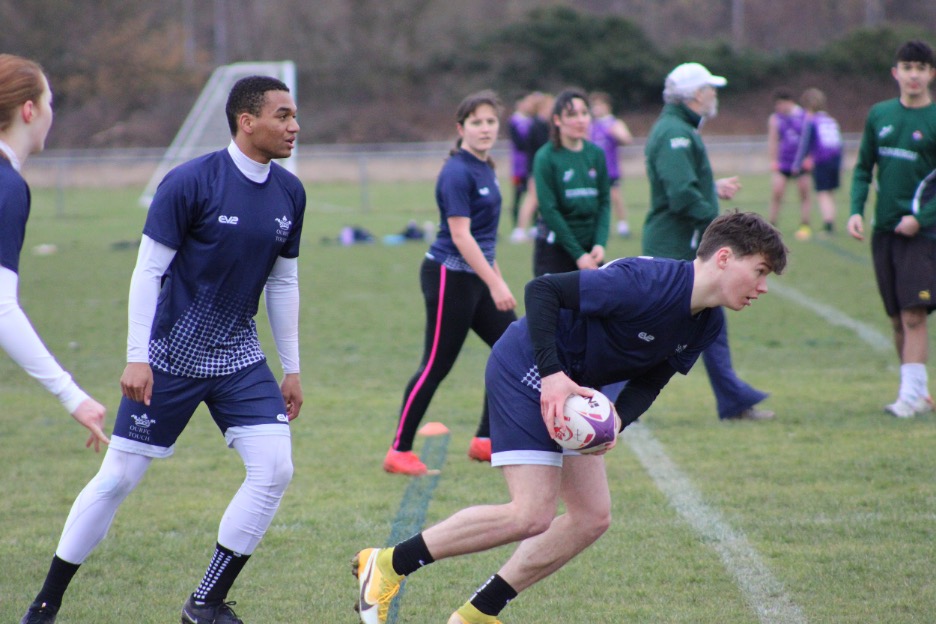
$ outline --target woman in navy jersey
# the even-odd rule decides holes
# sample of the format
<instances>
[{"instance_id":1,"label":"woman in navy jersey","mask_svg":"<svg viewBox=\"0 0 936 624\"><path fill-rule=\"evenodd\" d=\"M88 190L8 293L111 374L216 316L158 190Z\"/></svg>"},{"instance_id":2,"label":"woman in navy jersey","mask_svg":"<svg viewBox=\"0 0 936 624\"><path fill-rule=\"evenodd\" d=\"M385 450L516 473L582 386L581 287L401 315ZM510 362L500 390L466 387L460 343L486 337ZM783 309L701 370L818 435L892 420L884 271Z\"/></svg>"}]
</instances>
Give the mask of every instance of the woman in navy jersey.
<instances>
[{"instance_id":1,"label":"woman in navy jersey","mask_svg":"<svg viewBox=\"0 0 936 624\"><path fill-rule=\"evenodd\" d=\"M18 299L19 263L31 201L30 189L19 172L28 156L42 150L53 120L52 95L47 79L39 65L31 60L8 54L0 54L0 346L28 373L55 395L70 414L91 432L86 445L99 449L101 443L108 444L108 439L102 430L106 411L103 405L88 396L61 367L44 345L21 308Z\"/></svg>"},{"instance_id":2,"label":"woman in navy jersey","mask_svg":"<svg viewBox=\"0 0 936 624\"><path fill-rule=\"evenodd\" d=\"M439 231L422 264L420 280L426 306L425 346L421 364L406 386L399 418L392 444L382 465L387 472L418 476L427 473L427 467L411 449L416 431L436 390L451 369L471 329L491 347L515 319L516 301L495 260L495 248L501 208L501 192L489 154L497 137L501 105L493 91L483 91L464 98L455 115L459 138L437 179L436 199L440 212ZM480 461L490 461L490 443L486 398L481 421L468 453L471 458Z\"/></svg>"}]
</instances>

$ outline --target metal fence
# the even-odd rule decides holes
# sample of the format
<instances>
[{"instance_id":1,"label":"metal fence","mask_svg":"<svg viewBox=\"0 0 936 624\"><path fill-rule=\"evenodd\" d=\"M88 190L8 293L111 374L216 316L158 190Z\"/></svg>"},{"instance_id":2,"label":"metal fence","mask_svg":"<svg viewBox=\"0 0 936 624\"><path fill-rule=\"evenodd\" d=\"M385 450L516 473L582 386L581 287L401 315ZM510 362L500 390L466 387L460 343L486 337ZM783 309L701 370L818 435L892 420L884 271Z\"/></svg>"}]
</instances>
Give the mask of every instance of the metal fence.
<instances>
[{"instance_id":1,"label":"metal fence","mask_svg":"<svg viewBox=\"0 0 936 624\"><path fill-rule=\"evenodd\" d=\"M415 181L431 181L435 178L444 159L454 144L448 142L341 145L298 145L297 150L297 174L307 184L334 182L358 183L364 190L362 197L367 197L366 189L374 182ZM73 188L89 188L144 187L156 169L165 152L164 148L144 149L74 150L48 150L31 158L24 169L25 176L33 188L55 188L61 192ZM716 175L747 175L769 171L765 136L713 136L704 138ZM624 177L644 176L643 139L637 139L634 143L619 150ZM845 135L846 153L843 168L853 167L861 135ZM506 140L491 154L504 171L508 171L509 156Z\"/></svg>"}]
</instances>

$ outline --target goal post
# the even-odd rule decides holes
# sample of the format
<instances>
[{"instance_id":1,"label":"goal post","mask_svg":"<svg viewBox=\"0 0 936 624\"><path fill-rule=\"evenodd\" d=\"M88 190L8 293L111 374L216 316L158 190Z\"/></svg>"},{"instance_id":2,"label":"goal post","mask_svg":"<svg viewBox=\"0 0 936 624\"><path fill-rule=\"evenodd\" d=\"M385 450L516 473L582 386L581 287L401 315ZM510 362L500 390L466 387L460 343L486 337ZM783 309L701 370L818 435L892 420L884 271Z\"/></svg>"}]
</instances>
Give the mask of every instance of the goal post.
<instances>
[{"instance_id":1,"label":"goal post","mask_svg":"<svg viewBox=\"0 0 936 624\"><path fill-rule=\"evenodd\" d=\"M226 147L230 143L231 137L225 113L225 105L231 88L238 79L253 75L263 75L275 77L285 83L295 99L296 95L296 69L293 61L278 61L274 62L243 62L222 66L215 69L172 142L166 151L147 184L139 200L142 206L148 207L160 182L171 169L197 156ZM295 172L295 149L291 157L277 161L290 171Z\"/></svg>"}]
</instances>

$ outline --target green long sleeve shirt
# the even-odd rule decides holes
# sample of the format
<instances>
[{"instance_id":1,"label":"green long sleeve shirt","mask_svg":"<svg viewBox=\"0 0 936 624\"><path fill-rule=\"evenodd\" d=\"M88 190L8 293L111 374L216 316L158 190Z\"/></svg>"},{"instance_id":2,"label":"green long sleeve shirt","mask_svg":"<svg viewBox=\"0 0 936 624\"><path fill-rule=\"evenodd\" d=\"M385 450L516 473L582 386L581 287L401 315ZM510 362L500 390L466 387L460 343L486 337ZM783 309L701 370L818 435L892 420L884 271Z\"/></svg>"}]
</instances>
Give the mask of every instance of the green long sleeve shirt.
<instances>
[{"instance_id":1,"label":"green long sleeve shirt","mask_svg":"<svg viewBox=\"0 0 936 624\"><path fill-rule=\"evenodd\" d=\"M644 255L690 260L694 259L699 241L704 230L718 216L719 206L713 173L704 144L698 131L701 117L683 104L666 104L648 136L645 148L646 167L650 188L650 206L643 229L642 246Z\"/></svg>"},{"instance_id":2,"label":"green long sleeve shirt","mask_svg":"<svg viewBox=\"0 0 936 624\"><path fill-rule=\"evenodd\" d=\"M573 151L563 148L556 148L552 142L547 143L538 150L534 158L533 171L540 214L547 227L555 234L555 240L574 260L590 252L595 245L606 246L610 221L610 183L603 149L588 141L584 141L582 151Z\"/></svg>"},{"instance_id":3,"label":"green long sleeve shirt","mask_svg":"<svg viewBox=\"0 0 936 624\"><path fill-rule=\"evenodd\" d=\"M921 234L936 239L936 103L920 108L906 108L897 98L875 104L869 111L853 175L850 214L863 215L876 165L877 171L876 189L877 195L874 213L874 232L892 232L904 216L913 214L921 225Z\"/></svg>"}]
</instances>

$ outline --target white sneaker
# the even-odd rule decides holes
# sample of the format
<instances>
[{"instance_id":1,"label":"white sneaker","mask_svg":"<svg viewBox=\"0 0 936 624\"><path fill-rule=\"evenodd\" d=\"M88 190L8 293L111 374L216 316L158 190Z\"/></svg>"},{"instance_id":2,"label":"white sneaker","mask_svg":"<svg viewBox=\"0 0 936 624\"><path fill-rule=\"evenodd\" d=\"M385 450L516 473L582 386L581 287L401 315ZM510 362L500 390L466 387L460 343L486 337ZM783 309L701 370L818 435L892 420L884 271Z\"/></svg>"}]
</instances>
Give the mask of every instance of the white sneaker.
<instances>
[{"instance_id":1,"label":"white sneaker","mask_svg":"<svg viewBox=\"0 0 936 624\"><path fill-rule=\"evenodd\" d=\"M509 240L513 243L522 243L528 241L527 235L523 228L515 228L512 232Z\"/></svg>"},{"instance_id":2,"label":"white sneaker","mask_svg":"<svg viewBox=\"0 0 936 624\"><path fill-rule=\"evenodd\" d=\"M920 415L934 411L934 404L933 399L929 396L923 396L910 403L916 414Z\"/></svg>"},{"instance_id":3,"label":"white sneaker","mask_svg":"<svg viewBox=\"0 0 936 624\"><path fill-rule=\"evenodd\" d=\"M885 406L885 411L898 418L909 418L934 411L934 404L931 396L923 396L911 401L907 401L899 398L895 403Z\"/></svg>"},{"instance_id":4,"label":"white sneaker","mask_svg":"<svg viewBox=\"0 0 936 624\"><path fill-rule=\"evenodd\" d=\"M625 238L629 238L631 235L631 231L629 225L627 221L619 221L617 224L617 232L620 237Z\"/></svg>"},{"instance_id":5,"label":"white sneaker","mask_svg":"<svg viewBox=\"0 0 936 624\"><path fill-rule=\"evenodd\" d=\"M899 398L897 401L884 407L884 411L898 418L912 418L916 413L914 406L910 403Z\"/></svg>"}]
</instances>

